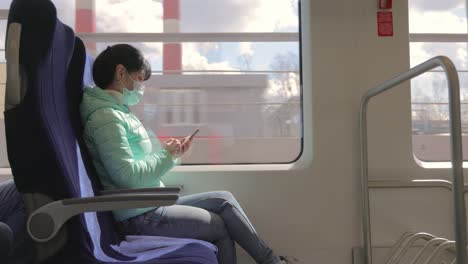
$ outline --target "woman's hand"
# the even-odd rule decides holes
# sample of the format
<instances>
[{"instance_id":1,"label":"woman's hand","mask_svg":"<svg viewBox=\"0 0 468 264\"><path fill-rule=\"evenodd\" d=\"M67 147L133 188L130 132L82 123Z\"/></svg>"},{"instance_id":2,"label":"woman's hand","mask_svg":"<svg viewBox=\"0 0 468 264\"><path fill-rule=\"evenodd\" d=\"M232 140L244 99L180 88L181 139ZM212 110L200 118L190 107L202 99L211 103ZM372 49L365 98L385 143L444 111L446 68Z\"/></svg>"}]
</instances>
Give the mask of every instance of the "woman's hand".
<instances>
[{"instance_id":1,"label":"woman's hand","mask_svg":"<svg viewBox=\"0 0 468 264\"><path fill-rule=\"evenodd\" d=\"M164 141L165 148L172 156L177 157L181 156L187 152L190 148L191 146L192 138L187 137L181 140L173 138L167 139L169 140Z\"/></svg>"},{"instance_id":2,"label":"woman's hand","mask_svg":"<svg viewBox=\"0 0 468 264\"><path fill-rule=\"evenodd\" d=\"M164 142L164 148L168 151L171 156L175 157L179 157L181 154L181 142L177 139L171 138L165 141Z\"/></svg>"}]
</instances>

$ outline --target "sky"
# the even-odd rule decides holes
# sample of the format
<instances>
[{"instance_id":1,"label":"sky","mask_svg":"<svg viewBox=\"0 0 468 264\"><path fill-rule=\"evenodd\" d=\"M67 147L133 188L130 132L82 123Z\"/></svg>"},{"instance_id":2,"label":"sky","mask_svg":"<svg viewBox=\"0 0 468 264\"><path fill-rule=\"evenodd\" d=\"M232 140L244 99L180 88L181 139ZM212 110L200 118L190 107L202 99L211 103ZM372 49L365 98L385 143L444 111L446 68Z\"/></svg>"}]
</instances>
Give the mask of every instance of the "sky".
<instances>
[{"instance_id":1,"label":"sky","mask_svg":"<svg viewBox=\"0 0 468 264\"><path fill-rule=\"evenodd\" d=\"M181 17L180 32L298 32L298 25L297 0L222 0L181 0ZM269 70L274 57L278 54L292 52L299 55L299 47L297 43L254 43L244 42L240 43L183 43L183 70L239 70L247 68L241 58L246 57L252 58L249 64L251 70ZM150 33L163 31L163 9L161 0L96 0L96 32L139 32ZM136 45L145 55L152 65L154 70L162 70L162 43L142 43ZM53 0L59 12L59 17L67 24L73 26L75 17L73 1L65 0ZM106 47L113 43L99 43L98 52ZM273 80L270 85L273 90L278 90ZM296 89L296 96L300 89Z\"/></svg>"},{"instance_id":2,"label":"sky","mask_svg":"<svg viewBox=\"0 0 468 264\"><path fill-rule=\"evenodd\" d=\"M181 0L181 32L271 32L298 31L298 17L291 0L222 0ZM191 70L237 70L242 67L239 62L239 57L246 54L252 57L252 68L256 70L268 70L270 61L274 56L272 51L271 44L259 43L185 43L183 47L183 61L184 69ZM96 4L97 14L97 32L163 32L162 7L162 1L140 0L136 6L132 0L97 0ZM145 43L141 47L156 69L161 69L161 44L155 43ZM283 43L279 45L284 49L298 51L297 45L290 45ZM266 48L271 53L265 53Z\"/></svg>"},{"instance_id":3,"label":"sky","mask_svg":"<svg viewBox=\"0 0 468 264\"><path fill-rule=\"evenodd\" d=\"M410 33L467 33L466 6L465 0L408 0L409 6L409 29ZM414 66L436 55L445 55L452 59L459 70L468 70L467 59L467 48L468 44L464 43L412 43L410 46L411 66ZM446 90L437 87L433 87L435 84L446 87L446 82L442 73L433 73L431 74L426 74L414 80L412 89L413 101L447 101ZM460 73L460 78L462 89L461 95L463 100L468 100L468 73Z\"/></svg>"},{"instance_id":4,"label":"sky","mask_svg":"<svg viewBox=\"0 0 468 264\"><path fill-rule=\"evenodd\" d=\"M297 0L181 0L181 21L180 28L181 32L298 32L298 19ZM183 43L183 70L242 70L248 68L242 58L250 58L249 69L262 71L269 70L275 56L292 52L299 55L299 47L297 43L238 43ZM150 33L163 31L163 13L162 0L96 0L96 32L115 32ZM153 70L162 70L162 43L141 43L136 45L144 54L152 65ZM58 16L61 21L74 28L75 22L75 0L52 0L58 11ZM98 43L98 52L115 43ZM10 0L0 0L0 8L8 8ZM279 89L273 80L270 85L273 91ZM0 25L0 33L5 33L5 26ZM295 95L299 94L299 89L295 89ZM3 45L3 38L0 38L0 45Z\"/></svg>"},{"instance_id":5,"label":"sky","mask_svg":"<svg viewBox=\"0 0 468 264\"><path fill-rule=\"evenodd\" d=\"M297 11L294 7L295 0L222 0L181 0L181 32L298 32L298 22ZM162 0L96 0L97 32L162 32L163 28L162 11ZM265 60L271 59L260 53L256 54L256 43L230 43L226 44L214 43L189 43L184 46L184 65L189 68L208 69L225 69L229 70L239 68L238 55L247 54L253 56L253 62L264 68L267 66ZM74 1L68 0L52 0L58 11L59 18L65 23L73 27L75 22L75 11ZM155 43L151 44L146 43L140 47L156 65L158 57L160 61L162 45ZM7 8L11 0L0 0L0 8ZM291 45L291 49L297 49L297 45Z\"/></svg>"},{"instance_id":6,"label":"sky","mask_svg":"<svg viewBox=\"0 0 468 264\"><path fill-rule=\"evenodd\" d=\"M298 32L297 5L298 0L181 0L181 32ZM195 70L237 70L245 68L240 57L251 57L250 69L255 70L270 70L273 58L281 53L285 55L289 52L298 53L298 43L186 43L183 47L183 59L184 69ZM162 13L162 0L96 0L97 32L162 32L163 28ZM409 27L410 33L467 33L467 26L465 0L408 0L409 10ZM468 69L467 61L467 44L463 43L437 44L423 43L412 43L411 48L411 65L413 66L435 55L442 54L449 56L455 63L459 69ZM144 43L137 45L148 58L155 70L161 70L162 45L158 43ZM75 22L74 0L53 0L58 10L59 18L67 24L73 27ZM417 87L424 87L433 82L435 77L418 80L414 94L432 95L430 91L419 91ZM0 8L7 8L11 0L0 0ZM97 48L103 48L113 43L101 43ZM5 27L0 25L0 31L5 32ZM0 45L5 41L0 37ZM464 82L465 76L460 77Z\"/></svg>"}]
</instances>

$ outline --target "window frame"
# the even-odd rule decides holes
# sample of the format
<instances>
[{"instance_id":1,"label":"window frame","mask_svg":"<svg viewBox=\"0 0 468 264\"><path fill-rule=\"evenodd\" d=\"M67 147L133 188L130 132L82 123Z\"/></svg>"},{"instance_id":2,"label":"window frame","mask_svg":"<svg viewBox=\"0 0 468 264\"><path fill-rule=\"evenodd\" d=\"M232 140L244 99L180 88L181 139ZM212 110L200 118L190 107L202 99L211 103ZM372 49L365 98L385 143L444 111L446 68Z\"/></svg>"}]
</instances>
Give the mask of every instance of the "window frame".
<instances>
[{"instance_id":1,"label":"window frame","mask_svg":"<svg viewBox=\"0 0 468 264\"><path fill-rule=\"evenodd\" d=\"M158 42L162 43L167 42L265 42L289 42L294 41L299 44L299 69L298 73L300 78L300 109L302 118L301 123L302 137L300 138L301 142L301 148L297 158L289 163L265 163L243 164L214 164L198 165L178 166L174 171L238 171L279 171L290 170L294 168L296 163L300 160L303 155L304 149L304 106L303 108L304 100L303 95L304 89L302 81L302 63L303 59L302 42L301 38L303 33L301 27L303 23L301 1L299 0L299 28L298 32L274 32L270 33L260 32L237 32L215 33L76 33L84 42L88 41L99 42L127 42L131 43L152 42ZM0 20L7 20L9 11L8 9L0 9ZM1 174L10 174L11 169L7 167L0 168ZM239 72L246 72L244 70Z\"/></svg>"}]
</instances>

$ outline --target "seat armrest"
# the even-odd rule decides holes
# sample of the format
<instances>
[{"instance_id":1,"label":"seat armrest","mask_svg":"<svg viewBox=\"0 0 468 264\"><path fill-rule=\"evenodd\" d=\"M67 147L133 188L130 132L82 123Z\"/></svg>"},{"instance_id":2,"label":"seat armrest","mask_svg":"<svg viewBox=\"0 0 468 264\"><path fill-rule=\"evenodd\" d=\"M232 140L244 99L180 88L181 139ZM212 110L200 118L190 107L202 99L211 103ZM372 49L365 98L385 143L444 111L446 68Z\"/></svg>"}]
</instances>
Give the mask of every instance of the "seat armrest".
<instances>
[{"instance_id":1,"label":"seat armrest","mask_svg":"<svg viewBox=\"0 0 468 264\"><path fill-rule=\"evenodd\" d=\"M121 189L113 190L101 191L100 190L99 195L103 195L122 194L140 193L157 194L167 194L169 193L174 194L178 194L181 192L182 188L183 187L177 186L173 187L165 187L147 188L127 189Z\"/></svg>"},{"instance_id":2,"label":"seat armrest","mask_svg":"<svg viewBox=\"0 0 468 264\"><path fill-rule=\"evenodd\" d=\"M72 199L67 199L51 202L35 210L29 217L27 223L27 230L30 236L37 242L46 242L52 239L58 232L63 225L72 217L81 213L118 210L122 209L141 208L164 206L173 205L177 200L179 196L176 194L161 194L139 193L129 193L125 194L113 194L101 196Z\"/></svg>"}]
</instances>

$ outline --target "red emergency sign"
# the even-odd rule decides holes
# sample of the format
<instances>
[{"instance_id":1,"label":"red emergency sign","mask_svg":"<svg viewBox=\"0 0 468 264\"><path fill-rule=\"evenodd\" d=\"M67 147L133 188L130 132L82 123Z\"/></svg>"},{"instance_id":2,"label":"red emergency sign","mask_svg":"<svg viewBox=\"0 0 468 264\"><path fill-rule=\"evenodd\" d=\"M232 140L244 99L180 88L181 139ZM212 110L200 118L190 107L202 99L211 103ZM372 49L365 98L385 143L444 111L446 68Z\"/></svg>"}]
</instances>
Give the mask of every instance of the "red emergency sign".
<instances>
[{"instance_id":1,"label":"red emergency sign","mask_svg":"<svg viewBox=\"0 0 468 264\"><path fill-rule=\"evenodd\" d=\"M382 37L391 36L395 35L394 34L393 29L393 15L391 11L387 11L389 12L377 12L378 35Z\"/></svg>"}]
</instances>

